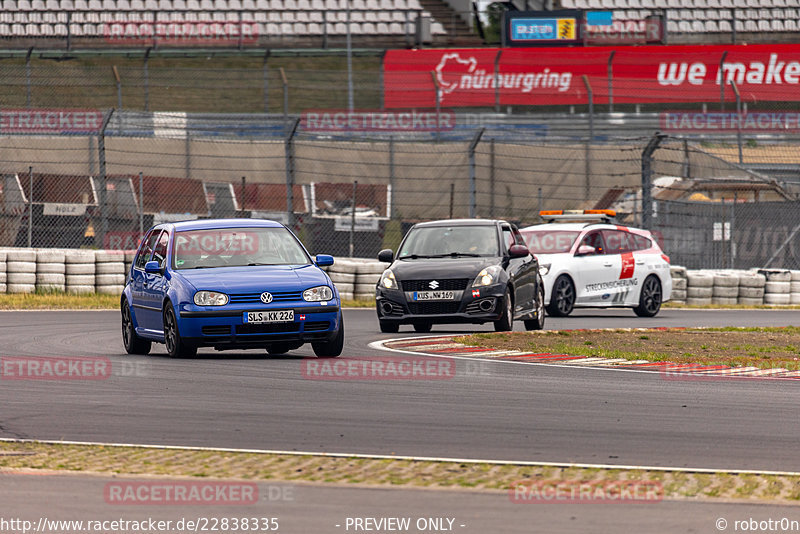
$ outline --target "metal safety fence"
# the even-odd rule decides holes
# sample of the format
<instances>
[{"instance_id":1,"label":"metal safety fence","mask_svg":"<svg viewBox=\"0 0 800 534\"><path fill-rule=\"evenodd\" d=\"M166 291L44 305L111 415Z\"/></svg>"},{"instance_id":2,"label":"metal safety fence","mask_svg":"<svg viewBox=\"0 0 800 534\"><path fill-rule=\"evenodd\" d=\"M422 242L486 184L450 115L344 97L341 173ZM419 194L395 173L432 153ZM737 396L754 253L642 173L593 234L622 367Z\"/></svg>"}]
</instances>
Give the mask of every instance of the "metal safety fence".
<instances>
[{"instance_id":1,"label":"metal safety fence","mask_svg":"<svg viewBox=\"0 0 800 534\"><path fill-rule=\"evenodd\" d=\"M752 137L740 145L735 134L713 138L705 134L694 136L655 135L658 115L617 114L594 122L593 136L588 135L587 116L540 115L527 121L479 114L453 116L456 128L424 132L323 130L309 125L308 117L273 115L212 115L107 111L79 119L99 126L96 133L77 135L10 134L0 137L0 246L134 249L143 231L158 222L211 217L255 217L279 220L291 226L312 253L329 253L339 256L374 257L381 248L394 248L413 223L432 219L486 217L507 219L523 226L541 223L538 213L541 209L608 208L617 210L620 224L650 228L674 263L696 268L800 267L800 168L796 156L800 138L784 135Z\"/></svg>"}]
</instances>

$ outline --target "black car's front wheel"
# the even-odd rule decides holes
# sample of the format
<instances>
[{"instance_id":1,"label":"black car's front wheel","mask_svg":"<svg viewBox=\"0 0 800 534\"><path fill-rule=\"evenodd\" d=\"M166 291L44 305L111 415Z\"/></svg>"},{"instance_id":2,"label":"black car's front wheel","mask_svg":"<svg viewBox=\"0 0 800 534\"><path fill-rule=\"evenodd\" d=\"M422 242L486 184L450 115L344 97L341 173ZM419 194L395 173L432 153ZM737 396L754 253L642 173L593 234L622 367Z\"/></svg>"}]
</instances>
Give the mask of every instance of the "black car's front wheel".
<instances>
[{"instance_id":1,"label":"black car's front wheel","mask_svg":"<svg viewBox=\"0 0 800 534\"><path fill-rule=\"evenodd\" d=\"M544 290L542 285L540 283L536 301L534 304L536 311L536 318L529 320L525 320L524 323L526 330L543 330L545 322L544 295Z\"/></svg>"},{"instance_id":2,"label":"black car's front wheel","mask_svg":"<svg viewBox=\"0 0 800 534\"><path fill-rule=\"evenodd\" d=\"M640 292L639 305L633 309L637 316L642 317L653 317L659 312L662 302L663 296L661 284L659 280L656 276L652 275L646 278Z\"/></svg>"},{"instance_id":3,"label":"black car's front wheel","mask_svg":"<svg viewBox=\"0 0 800 534\"><path fill-rule=\"evenodd\" d=\"M571 279L565 275L561 275L556 280L553 285L552 293L550 303L547 307L547 311L551 316L562 317L568 316L572 312L576 296L575 291L575 287Z\"/></svg>"},{"instance_id":4,"label":"black car's front wheel","mask_svg":"<svg viewBox=\"0 0 800 534\"><path fill-rule=\"evenodd\" d=\"M379 320L380 330L383 333L397 333L399 330L399 324L395 322L391 322L382 320Z\"/></svg>"},{"instance_id":5,"label":"black car's front wheel","mask_svg":"<svg viewBox=\"0 0 800 534\"><path fill-rule=\"evenodd\" d=\"M197 347L186 343L181 337L175 313L171 304L167 303L163 318L163 324L166 349L169 356L174 358L191 357L196 355Z\"/></svg>"},{"instance_id":6,"label":"black car's front wheel","mask_svg":"<svg viewBox=\"0 0 800 534\"><path fill-rule=\"evenodd\" d=\"M509 331L513 330L513 303L510 290L506 288L502 303L503 309L502 315L499 320L494 322L494 329L499 332L504 331Z\"/></svg>"},{"instance_id":7,"label":"black car's front wheel","mask_svg":"<svg viewBox=\"0 0 800 534\"><path fill-rule=\"evenodd\" d=\"M340 356L343 350L344 338L344 328L343 317L340 317L338 331L336 335L332 340L323 342L313 342L312 345L313 350L316 356L322 358L334 358Z\"/></svg>"},{"instance_id":8,"label":"black car's front wheel","mask_svg":"<svg viewBox=\"0 0 800 534\"><path fill-rule=\"evenodd\" d=\"M151 341L142 338L137 335L135 331L129 306L127 300L123 300L121 307L123 344L128 354L134 354L145 355L149 353L151 349Z\"/></svg>"}]
</instances>

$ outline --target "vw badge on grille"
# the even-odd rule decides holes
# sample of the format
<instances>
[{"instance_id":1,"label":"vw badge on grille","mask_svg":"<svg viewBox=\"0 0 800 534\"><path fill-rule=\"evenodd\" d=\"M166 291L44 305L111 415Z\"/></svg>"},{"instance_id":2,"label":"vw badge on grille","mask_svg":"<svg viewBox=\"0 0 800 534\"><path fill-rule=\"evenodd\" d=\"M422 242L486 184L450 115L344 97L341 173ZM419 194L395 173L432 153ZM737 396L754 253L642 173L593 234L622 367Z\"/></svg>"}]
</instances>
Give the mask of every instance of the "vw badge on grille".
<instances>
[{"instance_id":1,"label":"vw badge on grille","mask_svg":"<svg viewBox=\"0 0 800 534\"><path fill-rule=\"evenodd\" d=\"M439 287L439 283L435 280L434 280L429 283L429 287L432 289L436 289Z\"/></svg>"},{"instance_id":2,"label":"vw badge on grille","mask_svg":"<svg viewBox=\"0 0 800 534\"><path fill-rule=\"evenodd\" d=\"M263 292L260 296L260 300L264 303L266 304L271 302L273 298L272 294L268 292Z\"/></svg>"}]
</instances>

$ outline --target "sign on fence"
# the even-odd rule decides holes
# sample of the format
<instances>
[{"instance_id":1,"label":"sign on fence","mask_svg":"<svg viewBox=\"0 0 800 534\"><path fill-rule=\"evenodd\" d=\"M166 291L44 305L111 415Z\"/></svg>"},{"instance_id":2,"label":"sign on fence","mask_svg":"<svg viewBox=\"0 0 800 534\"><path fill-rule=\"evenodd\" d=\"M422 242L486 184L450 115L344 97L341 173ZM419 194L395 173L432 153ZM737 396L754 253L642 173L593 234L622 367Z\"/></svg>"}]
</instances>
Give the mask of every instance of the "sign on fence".
<instances>
[{"instance_id":1,"label":"sign on fence","mask_svg":"<svg viewBox=\"0 0 800 534\"><path fill-rule=\"evenodd\" d=\"M103 112L93 109L19 109L7 108L0 110L0 133L21 133L74 134L99 132L103 121Z\"/></svg>"},{"instance_id":2,"label":"sign on fence","mask_svg":"<svg viewBox=\"0 0 800 534\"><path fill-rule=\"evenodd\" d=\"M718 102L722 95L726 101L736 101L730 83L735 82L743 98L749 101L800 101L800 44L771 44L767 45L701 45L571 48L457 49L394 50L387 52L384 62L385 107L390 108L433 108L436 104L436 88L430 73L435 73L440 89L440 104L452 107L507 105L571 105L588 103L587 90L581 77L586 76L593 92L594 104L607 104L611 84L614 103L711 102Z\"/></svg>"}]
</instances>

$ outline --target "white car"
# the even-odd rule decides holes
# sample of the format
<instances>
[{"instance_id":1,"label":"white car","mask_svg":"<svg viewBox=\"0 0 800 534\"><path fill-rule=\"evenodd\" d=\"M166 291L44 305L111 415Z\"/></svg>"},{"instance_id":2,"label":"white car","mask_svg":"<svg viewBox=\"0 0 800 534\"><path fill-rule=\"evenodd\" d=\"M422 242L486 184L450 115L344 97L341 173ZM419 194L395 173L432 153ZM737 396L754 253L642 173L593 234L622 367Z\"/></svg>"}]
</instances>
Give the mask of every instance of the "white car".
<instances>
[{"instance_id":1,"label":"white car","mask_svg":"<svg viewBox=\"0 0 800 534\"><path fill-rule=\"evenodd\" d=\"M548 314L552 316L568 316L575 307L631 307L639 317L653 317L659 312L662 303L669 300L672 288L669 257L665 255L649 231L618 225L613 222L614 210L540 211L546 223L527 227L520 230L530 250L538 259L545 290L545 303Z\"/></svg>"}]
</instances>

